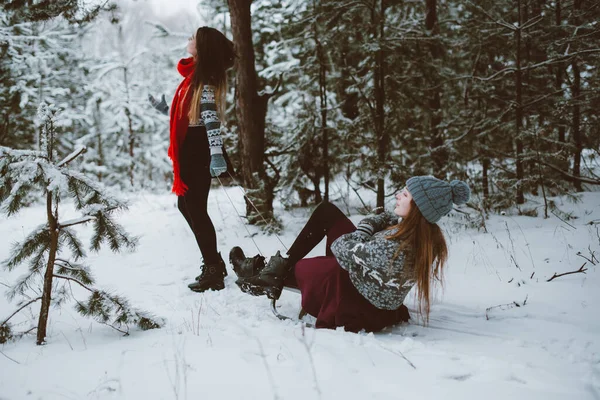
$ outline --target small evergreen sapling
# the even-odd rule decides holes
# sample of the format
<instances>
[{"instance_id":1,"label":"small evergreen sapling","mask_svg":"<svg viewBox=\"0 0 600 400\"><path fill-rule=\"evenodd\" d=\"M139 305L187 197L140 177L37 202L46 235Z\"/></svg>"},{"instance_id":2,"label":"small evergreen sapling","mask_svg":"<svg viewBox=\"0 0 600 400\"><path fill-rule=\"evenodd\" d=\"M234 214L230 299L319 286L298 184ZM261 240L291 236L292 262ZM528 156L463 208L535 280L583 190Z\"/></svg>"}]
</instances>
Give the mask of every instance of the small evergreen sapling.
<instances>
[{"instance_id":1,"label":"small evergreen sapling","mask_svg":"<svg viewBox=\"0 0 600 400\"><path fill-rule=\"evenodd\" d=\"M59 305L72 296L71 283L75 283L91 293L86 301L76 301L76 310L127 335L130 325L136 325L143 330L161 327L161 322L155 320L147 313L130 307L126 299L92 287L94 280L89 268L77 262L86 256L83 244L72 227L92 222L94 230L89 248L97 252L105 242L113 252L135 248L137 238L132 238L114 221L113 213L126 209L126 204L113 197L99 184L85 175L69 167L70 163L86 150L83 146L59 161L55 149L55 125L56 111L42 103L39 110L40 151L16 150L0 146L0 209L10 216L16 213L28 203L36 191L42 191L45 196L46 210L46 222L34 229L22 242L14 244L11 254L4 264L9 271L24 263L29 267L27 273L19 278L8 293L9 299L20 295L28 298L15 312L4 320L0 320L0 344L15 336L8 322L15 314L41 299L41 306L37 328L37 345L44 345L50 304ZM66 198L71 198L76 209L82 213L80 218L65 221L60 219L59 204ZM39 277L43 277L42 295L34 298L27 297L27 292L34 289ZM68 253L69 257L64 257L62 253ZM61 287L58 282L64 283Z\"/></svg>"}]
</instances>

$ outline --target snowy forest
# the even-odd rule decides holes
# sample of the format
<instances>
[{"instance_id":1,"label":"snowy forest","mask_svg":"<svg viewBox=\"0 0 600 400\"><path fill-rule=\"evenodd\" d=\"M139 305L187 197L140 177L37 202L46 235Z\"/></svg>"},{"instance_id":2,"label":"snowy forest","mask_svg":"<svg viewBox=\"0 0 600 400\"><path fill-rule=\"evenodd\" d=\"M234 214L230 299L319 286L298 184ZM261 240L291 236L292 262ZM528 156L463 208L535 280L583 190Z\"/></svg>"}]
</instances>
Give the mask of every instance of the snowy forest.
<instances>
[{"instance_id":1,"label":"snowy forest","mask_svg":"<svg viewBox=\"0 0 600 400\"><path fill-rule=\"evenodd\" d=\"M583 186L600 184L597 172L600 141L598 81L600 11L597 2L575 1L439 2L365 1L256 1L239 3L247 11L230 19L227 2L212 0L199 3L196 15L178 14L163 22L145 2L122 3L90 20L80 20L86 10L27 11L14 1L2 11L2 69L0 145L21 149L35 148L39 135L34 119L40 102L57 106L58 155L66 155L82 144L88 149L80 161L84 171L94 174L100 182L126 190L168 191L172 177L166 153L168 121L148 106L147 95L165 93L170 100L178 81L174 63L184 55L185 41L199 23L215 26L233 39L239 49L238 68L231 74L225 145L246 188L259 187L252 174L258 175L267 209L271 209L274 193L290 205L316 203L329 198L331 190L367 188L376 193L378 207L413 175L427 174L468 180L476 196L471 205L489 212L516 206L523 214L535 209L549 196L583 191ZM248 28L251 37L238 32L232 22ZM241 154L238 142L254 142ZM235 107L248 107L250 112L240 114ZM240 115L247 115L253 121L239 121Z\"/></svg>"},{"instance_id":2,"label":"snowy forest","mask_svg":"<svg viewBox=\"0 0 600 400\"><path fill-rule=\"evenodd\" d=\"M0 268L0 399L134 399L241 398L306 399L438 397L453 399L600 399L600 275L600 0L187 0L7 0L0 2ZM422 319L413 289L405 302L412 320L375 333L313 329L311 317L281 321L273 315L267 299L241 293L228 263L225 290L194 293L186 289L201 264L193 235L178 212L169 149L169 118L153 108L148 95L171 102L181 78L175 67L186 54L187 40L201 25L216 28L234 43L235 65L230 69L221 132L233 169L213 180L207 207L216 229L220 254L225 260L233 245L268 257L290 245L315 206L325 201L334 203L356 224L376 209L389 208L410 177L425 175L467 182L472 195L467 203L457 207L440 223L451 253L444 283L432 288L431 319ZM299 294L284 291L276 307L285 315L298 315ZM323 242L310 256L322 255Z\"/></svg>"}]
</instances>

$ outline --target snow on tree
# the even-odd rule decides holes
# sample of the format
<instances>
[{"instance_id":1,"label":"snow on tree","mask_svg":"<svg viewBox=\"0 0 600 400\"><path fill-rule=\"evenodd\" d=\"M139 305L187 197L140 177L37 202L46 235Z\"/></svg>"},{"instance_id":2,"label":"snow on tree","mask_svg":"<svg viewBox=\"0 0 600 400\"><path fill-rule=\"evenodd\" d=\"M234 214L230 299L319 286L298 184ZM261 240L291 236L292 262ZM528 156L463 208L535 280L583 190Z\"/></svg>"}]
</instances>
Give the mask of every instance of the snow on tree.
<instances>
[{"instance_id":1,"label":"snow on tree","mask_svg":"<svg viewBox=\"0 0 600 400\"><path fill-rule=\"evenodd\" d=\"M87 257L83 244L78 238L73 226L91 223L94 231L91 238L90 249L97 252L104 243L114 252L135 248L137 239L128 235L114 219L114 214L127 208L125 203L112 196L103 186L69 165L86 150L83 146L62 159L57 158L56 145L57 141L55 124L57 119L56 107L40 104L38 118L41 137L39 150L16 150L0 146L0 209L9 216L15 214L26 205L26 201L38 191L44 192L46 207L46 221L33 230L23 241L14 244L11 254L3 265L10 270L22 265L27 265L27 272L15 282L8 293L9 297L24 296L41 280L42 294L21 305L17 312L32 303L41 300L41 306L37 328L37 345L44 344L50 305L64 303L72 293L64 284L60 289L58 282L74 283L91 292L86 301L76 301L76 310L127 335L130 324L145 330L161 327L161 323L146 312L132 308L124 298L92 287L94 281L90 268L79 261ZM70 198L81 215L78 219L65 220L60 219L59 206L66 198ZM14 336L8 321L17 313L13 314L0 323L0 342L4 342Z\"/></svg>"}]
</instances>

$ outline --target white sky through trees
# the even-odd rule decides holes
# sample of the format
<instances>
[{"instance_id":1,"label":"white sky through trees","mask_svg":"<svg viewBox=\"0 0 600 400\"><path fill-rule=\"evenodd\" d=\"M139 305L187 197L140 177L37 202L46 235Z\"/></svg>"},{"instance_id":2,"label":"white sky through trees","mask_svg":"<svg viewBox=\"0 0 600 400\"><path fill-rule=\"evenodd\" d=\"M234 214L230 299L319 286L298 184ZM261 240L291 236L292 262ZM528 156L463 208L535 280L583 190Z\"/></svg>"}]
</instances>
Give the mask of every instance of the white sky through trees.
<instances>
[{"instance_id":1,"label":"white sky through trees","mask_svg":"<svg viewBox=\"0 0 600 400\"><path fill-rule=\"evenodd\" d=\"M156 13L167 16L170 15L175 14L181 11L189 11L195 13L196 6L199 2L196 0L143 0L150 4Z\"/></svg>"}]
</instances>

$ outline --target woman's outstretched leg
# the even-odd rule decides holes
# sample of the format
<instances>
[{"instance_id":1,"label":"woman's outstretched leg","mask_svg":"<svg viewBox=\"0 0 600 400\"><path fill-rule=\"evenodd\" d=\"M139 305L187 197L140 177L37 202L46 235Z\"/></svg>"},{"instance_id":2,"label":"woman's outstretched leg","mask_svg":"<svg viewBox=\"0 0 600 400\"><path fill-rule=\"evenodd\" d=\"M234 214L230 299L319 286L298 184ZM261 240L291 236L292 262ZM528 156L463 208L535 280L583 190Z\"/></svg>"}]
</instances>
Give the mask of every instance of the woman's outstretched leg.
<instances>
[{"instance_id":1,"label":"woman's outstretched leg","mask_svg":"<svg viewBox=\"0 0 600 400\"><path fill-rule=\"evenodd\" d=\"M320 243L323 238L327 236L326 255L331 255L330 245L336 239L343 234L354 231L355 227L339 208L328 202L322 202L316 208L288 251L289 259L292 266L298 261L306 256L314 247Z\"/></svg>"},{"instance_id":2,"label":"woman's outstretched leg","mask_svg":"<svg viewBox=\"0 0 600 400\"><path fill-rule=\"evenodd\" d=\"M306 224L288 251L289 258L285 259L278 253L270 258L269 263L258 275L247 278L241 278L236 282L244 292L256 295L266 294L270 299L278 299L284 286L296 287L294 276L294 265L307 255L327 235L327 255L332 256L329 246L340 235L351 232L356 229L352 223L337 207L330 203L322 202L314 211Z\"/></svg>"}]
</instances>

